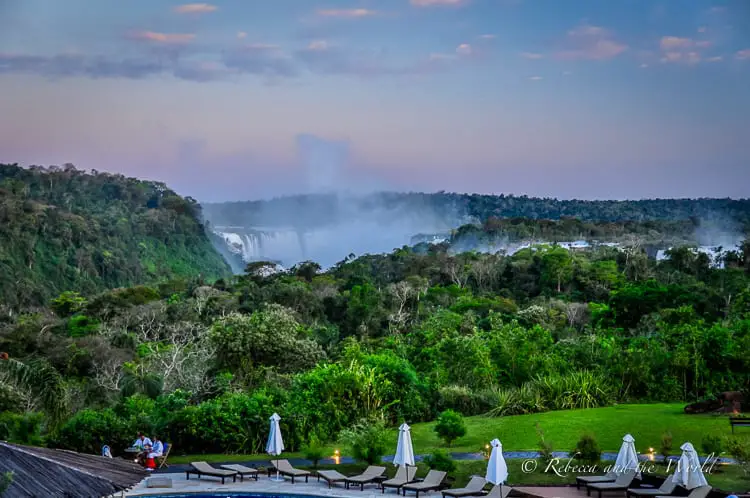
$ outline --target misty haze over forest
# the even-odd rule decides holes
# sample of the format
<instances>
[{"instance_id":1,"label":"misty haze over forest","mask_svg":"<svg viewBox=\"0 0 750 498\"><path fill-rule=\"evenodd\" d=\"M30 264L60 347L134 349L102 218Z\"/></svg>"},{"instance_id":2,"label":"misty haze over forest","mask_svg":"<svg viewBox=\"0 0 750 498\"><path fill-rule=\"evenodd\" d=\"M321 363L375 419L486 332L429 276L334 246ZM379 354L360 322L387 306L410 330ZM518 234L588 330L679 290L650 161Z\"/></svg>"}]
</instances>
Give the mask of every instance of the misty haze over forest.
<instances>
[{"instance_id":1,"label":"misty haze over forest","mask_svg":"<svg viewBox=\"0 0 750 498\"><path fill-rule=\"evenodd\" d=\"M303 194L256 201L204 203L203 212L217 237L219 248L231 262L239 256L245 261L271 260L289 266L309 259L327 268L350 255L385 253L400 247L421 242L443 242L451 237L451 231L463 225L484 222L489 216L553 219L570 216L602 221L671 219L675 215L662 207L664 203L680 210L682 218L695 217L711 222L701 227L689 241L698 245L733 247L742 239L741 225L731 213L738 206L727 200L715 200L704 206L689 200L652 201L563 201L507 196L487 196L439 193L435 194L378 192L378 184L354 178L348 170L349 143L324 140L312 135L300 135L297 140L297 148L304 173ZM477 242L465 239L452 241L455 250L507 250L519 244L551 241L539 240ZM238 272L243 265L234 261L233 266Z\"/></svg>"}]
</instances>

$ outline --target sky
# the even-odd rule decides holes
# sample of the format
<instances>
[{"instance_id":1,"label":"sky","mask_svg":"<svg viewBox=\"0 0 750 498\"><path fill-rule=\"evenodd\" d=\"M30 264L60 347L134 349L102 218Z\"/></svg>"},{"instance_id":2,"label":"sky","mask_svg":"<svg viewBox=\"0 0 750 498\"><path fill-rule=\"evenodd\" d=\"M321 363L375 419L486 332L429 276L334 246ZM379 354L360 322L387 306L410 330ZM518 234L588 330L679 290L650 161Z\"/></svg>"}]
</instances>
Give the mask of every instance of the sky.
<instances>
[{"instance_id":1,"label":"sky","mask_svg":"<svg viewBox=\"0 0 750 498\"><path fill-rule=\"evenodd\" d=\"M563 198L750 197L750 0L217 0L197 3L163 0L0 0L0 162L46 165L72 163L79 167L162 181L181 193L205 201L242 200L333 189L499 193Z\"/></svg>"}]
</instances>

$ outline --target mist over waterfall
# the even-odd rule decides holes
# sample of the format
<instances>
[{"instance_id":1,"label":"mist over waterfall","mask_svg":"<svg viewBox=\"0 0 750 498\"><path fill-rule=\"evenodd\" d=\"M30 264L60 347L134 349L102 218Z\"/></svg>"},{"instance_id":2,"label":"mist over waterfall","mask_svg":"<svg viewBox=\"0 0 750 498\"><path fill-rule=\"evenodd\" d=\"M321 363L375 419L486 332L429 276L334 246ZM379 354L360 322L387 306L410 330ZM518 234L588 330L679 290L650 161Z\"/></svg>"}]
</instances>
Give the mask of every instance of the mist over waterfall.
<instances>
[{"instance_id":1,"label":"mist over waterfall","mask_svg":"<svg viewBox=\"0 0 750 498\"><path fill-rule=\"evenodd\" d=\"M290 173L290 183L305 184L304 193L271 199L203 204L203 215L210 225L212 239L236 272L242 272L247 262L270 261L286 267L311 259L326 269L352 255L389 253L397 248L422 244L446 244L450 253L470 251L511 253L540 244L554 243L571 251L581 251L593 246L623 247L637 241L652 258L663 259L670 248L688 246L711 257L712 264L720 266L723 253L737 249L745 231L746 200L716 199L695 201L686 199L625 201L595 201L538 199L521 196L438 193L433 194L394 192L376 178L364 178L361 171L348 170L349 144L345 141L332 141L309 135L301 135L296 138L300 167ZM585 220L601 224L575 226L575 220ZM540 220L526 226L524 220ZM667 224L655 227L650 221Z\"/></svg>"},{"instance_id":2,"label":"mist over waterfall","mask_svg":"<svg viewBox=\"0 0 750 498\"><path fill-rule=\"evenodd\" d=\"M428 195L417 195L405 202L402 196L392 193L372 191L376 180L357 177L347 169L349 149L348 142L326 140L310 135L300 135L297 140L297 149L307 187L305 194L260 201L232 202L204 205L204 215L230 252L241 258L244 263L263 260L273 261L287 267L306 260L312 260L324 267L329 267L353 254L357 255L383 253L410 244L416 234L449 234L450 230L473 220L463 214L461 209L444 203L436 206Z\"/></svg>"}]
</instances>

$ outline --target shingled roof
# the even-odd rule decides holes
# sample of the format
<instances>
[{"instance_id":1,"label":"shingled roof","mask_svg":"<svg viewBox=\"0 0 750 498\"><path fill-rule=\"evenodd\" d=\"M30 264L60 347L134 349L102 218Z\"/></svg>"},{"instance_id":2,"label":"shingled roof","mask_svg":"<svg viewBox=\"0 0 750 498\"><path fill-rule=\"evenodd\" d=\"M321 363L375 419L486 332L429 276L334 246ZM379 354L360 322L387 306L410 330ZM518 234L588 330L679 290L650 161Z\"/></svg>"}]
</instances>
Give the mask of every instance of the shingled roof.
<instances>
[{"instance_id":1,"label":"shingled roof","mask_svg":"<svg viewBox=\"0 0 750 498\"><path fill-rule=\"evenodd\" d=\"M3 498L70 498L74 497L87 498L101 498L130 488L142 480L148 473L139 466L127 460L78 453L70 451L17 445L0 441L0 474L10 471L14 473L13 482L3 495Z\"/></svg>"}]
</instances>

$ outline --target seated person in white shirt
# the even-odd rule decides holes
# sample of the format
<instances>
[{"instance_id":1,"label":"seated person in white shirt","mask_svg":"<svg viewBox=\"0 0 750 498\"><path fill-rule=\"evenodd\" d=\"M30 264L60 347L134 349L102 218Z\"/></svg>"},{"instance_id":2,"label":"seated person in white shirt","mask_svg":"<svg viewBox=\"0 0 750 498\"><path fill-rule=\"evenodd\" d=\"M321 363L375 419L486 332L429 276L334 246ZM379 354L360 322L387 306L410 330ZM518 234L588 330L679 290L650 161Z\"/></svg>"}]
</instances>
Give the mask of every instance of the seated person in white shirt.
<instances>
[{"instance_id":1,"label":"seated person in white shirt","mask_svg":"<svg viewBox=\"0 0 750 498\"><path fill-rule=\"evenodd\" d=\"M138 437L136 440L133 445L134 448L146 449L146 447L151 447L152 445L152 441L141 432L138 433Z\"/></svg>"},{"instance_id":2,"label":"seated person in white shirt","mask_svg":"<svg viewBox=\"0 0 750 498\"><path fill-rule=\"evenodd\" d=\"M137 462L143 464L145 458L147 454L151 449L152 445L152 441L141 432L139 432L138 437L132 446L141 450L137 456Z\"/></svg>"},{"instance_id":3,"label":"seated person in white shirt","mask_svg":"<svg viewBox=\"0 0 750 498\"><path fill-rule=\"evenodd\" d=\"M153 447L152 445L151 451L148 455L149 458L153 458L162 456L164 448L162 443L157 436L154 436L153 443Z\"/></svg>"}]
</instances>

